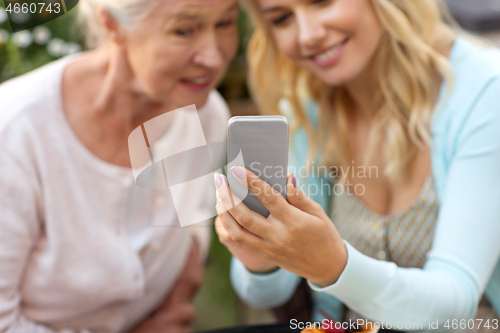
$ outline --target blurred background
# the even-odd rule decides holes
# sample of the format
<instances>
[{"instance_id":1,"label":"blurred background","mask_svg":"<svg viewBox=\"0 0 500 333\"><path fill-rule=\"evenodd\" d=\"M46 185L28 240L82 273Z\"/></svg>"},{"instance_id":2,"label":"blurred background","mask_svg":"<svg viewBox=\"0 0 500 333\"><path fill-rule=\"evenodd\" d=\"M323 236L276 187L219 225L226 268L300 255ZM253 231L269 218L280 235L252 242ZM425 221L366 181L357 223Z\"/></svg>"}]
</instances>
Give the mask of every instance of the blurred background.
<instances>
[{"instance_id":1,"label":"blurred background","mask_svg":"<svg viewBox=\"0 0 500 333\"><path fill-rule=\"evenodd\" d=\"M40 26L15 33L11 32L4 2L0 0L0 83L9 79L23 74L59 58L86 50L76 22L76 13L78 6L68 13ZM206 270L204 283L195 301L197 315L194 330L204 330L246 324L273 323L275 319L271 312L251 309L240 302L232 289L229 278L230 253L219 243L215 231ZM447 0L450 10L457 21L470 33L481 36L500 46L500 0ZM238 20L241 33L241 41L238 55L233 62L229 71L218 89L227 100L233 115L249 115L259 113L251 101L246 84L246 73L245 46L251 33L250 22L242 12ZM16 24L26 24L32 19L29 13L12 17Z\"/></svg>"}]
</instances>

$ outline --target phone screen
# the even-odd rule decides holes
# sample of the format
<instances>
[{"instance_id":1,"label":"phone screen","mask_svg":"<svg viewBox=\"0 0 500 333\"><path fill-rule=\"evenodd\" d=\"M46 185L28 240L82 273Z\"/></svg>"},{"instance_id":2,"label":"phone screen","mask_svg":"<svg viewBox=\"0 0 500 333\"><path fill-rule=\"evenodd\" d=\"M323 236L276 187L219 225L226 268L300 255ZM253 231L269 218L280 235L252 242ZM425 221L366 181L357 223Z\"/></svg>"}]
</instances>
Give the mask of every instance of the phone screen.
<instances>
[{"instance_id":1,"label":"phone screen","mask_svg":"<svg viewBox=\"0 0 500 333\"><path fill-rule=\"evenodd\" d=\"M286 118L282 116L253 116L239 117L230 118L228 125L228 179L229 185L233 193L247 206L254 211L266 217L270 213L255 196L244 187L229 171L231 167L236 165L235 161L240 153L246 168L254 173L269 184L286 198L286 185L288 161L288 149L289 131L288 122Z\"/></svg>"}]
</instances>

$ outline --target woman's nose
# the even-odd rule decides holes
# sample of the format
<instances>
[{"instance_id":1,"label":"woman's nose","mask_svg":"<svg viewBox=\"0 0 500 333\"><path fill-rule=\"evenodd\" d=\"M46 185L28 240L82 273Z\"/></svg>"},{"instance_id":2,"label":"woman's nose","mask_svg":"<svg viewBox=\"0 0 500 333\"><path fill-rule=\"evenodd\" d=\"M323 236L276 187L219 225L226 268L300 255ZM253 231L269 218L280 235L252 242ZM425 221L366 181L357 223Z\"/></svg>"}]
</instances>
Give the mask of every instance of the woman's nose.
<instances>
[{"instance_id":1,"label":"woman's nose","mask_svg":"<svg viewBox=\"0 0 500 333\"><path fill-rule=\"evenodd\" d=\"M214 69L220 68L224 65L225 59L224 55L216 36L208 37L204 39L205 43L201 46L200 50L197 54L194 59L195 63L202 66Z\"/></svg>"},{"instance_id":2,"label":"woman's nose","mask_svg":"<svg viewBox=\"0 0 500 333\"><path fill-rule=\"evenodd\" d=\"M305 14L297 15L299 34L299 42L302 47L307 48L313 48L317 47L322 44L326 35L326 29L322 22L318 21L312 17Z\"/></svg>"}]
</instances>

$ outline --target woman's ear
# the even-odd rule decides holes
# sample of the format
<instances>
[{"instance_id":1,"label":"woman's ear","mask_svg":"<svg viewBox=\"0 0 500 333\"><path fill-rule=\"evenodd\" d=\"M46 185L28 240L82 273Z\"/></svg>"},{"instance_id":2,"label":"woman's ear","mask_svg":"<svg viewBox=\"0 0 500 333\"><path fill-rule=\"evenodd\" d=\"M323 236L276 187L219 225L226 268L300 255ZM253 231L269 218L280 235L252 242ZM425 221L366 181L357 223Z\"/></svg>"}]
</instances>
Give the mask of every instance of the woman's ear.
<instances>
[{"instance_id":1,"label":"woman's ear","mask_svg":"<svg viewBox=\"0 0 500 333\"><path fill-rule=\"evenodd\" d=\"M119 44L123 44L124 40L124 33L120 25L114 16L109 9L101 5L98 11L100 21L103 28L104 29L109 40L115 43Z\"/></svg>"}]
</instances>

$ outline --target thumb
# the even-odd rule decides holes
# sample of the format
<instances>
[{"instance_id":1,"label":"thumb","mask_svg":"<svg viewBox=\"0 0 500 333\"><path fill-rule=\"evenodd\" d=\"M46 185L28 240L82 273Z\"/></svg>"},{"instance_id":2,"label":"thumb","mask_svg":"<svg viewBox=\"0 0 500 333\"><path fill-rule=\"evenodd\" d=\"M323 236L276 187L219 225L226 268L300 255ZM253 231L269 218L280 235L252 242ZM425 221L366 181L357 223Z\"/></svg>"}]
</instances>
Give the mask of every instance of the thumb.
<instances>
[{"instance_id":1,"label":"thumb","mask_svg":"<svg viewBox=\"0 0 500 333\"><path fill-rule=\"evenodd\" d=\"M292 173L287 176L287 201L293 206L300 210L312 215L316 216L320 216L320 214L324 213L322 207L316 202L307 197L303 191L297 186L295 175Z\"/></svg>"}]
</instances>

